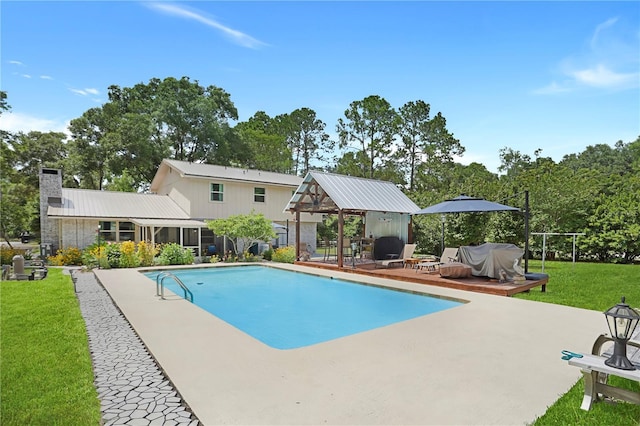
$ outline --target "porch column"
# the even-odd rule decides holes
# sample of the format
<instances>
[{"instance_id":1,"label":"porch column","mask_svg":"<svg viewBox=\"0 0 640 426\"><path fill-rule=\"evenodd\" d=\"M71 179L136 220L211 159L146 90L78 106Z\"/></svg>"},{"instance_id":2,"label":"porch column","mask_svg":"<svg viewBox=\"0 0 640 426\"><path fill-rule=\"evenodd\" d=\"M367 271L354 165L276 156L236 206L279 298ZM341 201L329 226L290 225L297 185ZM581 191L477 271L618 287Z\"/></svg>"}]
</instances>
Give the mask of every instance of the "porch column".
<instances>
[{"instance_id":1,"label":"porch column","mask_svg":"<svg viewBox=\"0 0 640 426\"><path fill-rule=\"evenodd\" d=\"M337 251L338 267L341 268L343 267L343 246L344 240L343 242L344 236L344 218L343 211L339 209L338 214L338 230Z\"/></svg>"},{"instance_id":2,"label":"porch column","mask_svg":"<svg viewBox=\"0 0 640 426\"><path fill-rule=\"evenodd\" d=\"M296 236L295 240L296 252L296 260L299 261L300 259L300 211L296 209Z\"/></svg>"}]
</instances>

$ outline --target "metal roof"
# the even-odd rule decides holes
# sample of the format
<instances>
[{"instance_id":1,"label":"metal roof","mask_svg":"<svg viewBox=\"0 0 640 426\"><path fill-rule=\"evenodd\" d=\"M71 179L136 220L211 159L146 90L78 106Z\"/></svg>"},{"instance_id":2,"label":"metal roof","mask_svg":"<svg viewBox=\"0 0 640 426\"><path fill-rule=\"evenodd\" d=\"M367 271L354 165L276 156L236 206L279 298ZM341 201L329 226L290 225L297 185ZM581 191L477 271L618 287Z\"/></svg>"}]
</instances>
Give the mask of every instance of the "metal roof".
<instances>
[{"instance_id":1,"label":"metal roof","mask_svg":"<svg viewBox=\"0 0 640 426\"><path fill-rule=\"evenodd\" d=\"M48 205L48 215L52 217L114 218L179 219L183 220L191 218L176 203L167 196L161 195L79 189L62 188L62 203L58 205Z\"/></svg>"},{"instance_id":2,"label":"metal roof","mask_svg":"<svg viewBox=\"0 0 640 426\"><path fill-rule=\"evenodd\" d=\"M238 181L297 187L302 181L301 177L294 175L263 171L200 163L194 163L168 159L164 159L160 165L150 187L151 191L156 191L164 178L170 169L176 170L184 177Z\"/></svg>"},{"instance_id":3,"label":"metal roof","mask_svg":"<svg viewBox=\"0 0 640 426\"><path fill-rule=\"evenodd\" d=\"M285 211L292 211L328 213L342 210L346 212L364 212L369 211L407 213L414 213L420 209L417 205L406 196L396 185L391 182L320 172L309 172L292 197Z\"/></svg>"}]
</instances>

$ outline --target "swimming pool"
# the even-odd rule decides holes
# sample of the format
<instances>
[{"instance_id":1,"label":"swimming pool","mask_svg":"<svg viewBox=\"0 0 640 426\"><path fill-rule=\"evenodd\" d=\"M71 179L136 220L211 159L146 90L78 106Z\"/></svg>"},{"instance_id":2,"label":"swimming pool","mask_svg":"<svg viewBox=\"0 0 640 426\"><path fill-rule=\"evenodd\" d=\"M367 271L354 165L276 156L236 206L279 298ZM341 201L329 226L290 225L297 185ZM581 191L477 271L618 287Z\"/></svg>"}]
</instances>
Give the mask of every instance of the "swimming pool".
<instances>
[{"instance_id":1,"label":"swimming pool","mask_svg":"<svg viewBox=\"0 0 640 426\"><path fill-rule=\"evenodd\" d=\"M267 345L277 349L295 349L374 329L458 306L461 302L362 284L265 266L243 266L171 270L192 292L196 305ZM166 288L181 296L182 290L171 280L167 278L164 282ZM144 274L155 281L158 271Z\"/></svg>"}]
</instances>

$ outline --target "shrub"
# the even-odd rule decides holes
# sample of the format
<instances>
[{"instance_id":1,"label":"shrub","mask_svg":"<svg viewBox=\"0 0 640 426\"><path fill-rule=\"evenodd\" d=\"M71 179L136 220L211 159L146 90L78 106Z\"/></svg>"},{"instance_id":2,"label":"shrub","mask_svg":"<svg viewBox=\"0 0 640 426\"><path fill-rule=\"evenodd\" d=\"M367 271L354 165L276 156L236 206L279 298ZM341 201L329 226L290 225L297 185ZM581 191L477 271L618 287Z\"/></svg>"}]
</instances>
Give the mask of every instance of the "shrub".
<instances>
[{"instance_id":1,"label":"shrub","mask_svg":"<svg viewBox=\"0 0 640 426\"><path fill-rule=\"evenodd\" d=\"M15 249L2 247L0 250L0 256L1 264L6 265L12 265L12 260L15 255L21 255L26 258L26 251L22 249Z\"/></svg>"},{"instance_id":2,"label":"shrub","mask_svg":"<svg viewBox=\"0 0 640 426\"><path fill-rule=\"evenodd\" d=\"M272 248L266 249L268 250L263 251L262 255L265 260L271 261L274 252Z\"/></svg>"},{"instance_id":3,"label":"shrub","mask_svg":"<svg viewBox=\"0 0 640 426\"><path fill-rule=\"evenodd\" d=\"M93 268L97 266L104 268L108 267L106 260L106 248L105 244L100 245L95 243L84 249L82 257L83 264L89 268Z\"/></svg>"},{"instance_id":4,"label":"shrub","mask_svg":"<svg viewBox=\"0 0 640 426\"><path fill-rule=\"evenodd\" d=\"M83 264L83 254L81 250L76 247L69 247L58 250L56 256L50 256L46 259L50 262L49 263L55 266L62 266L75 265L79 266Z\"/></svg>"},{"instance_id":5,"label":"shrub","mask_svg":"<svg viewBox=\"0 0 640 426\"><path fill-rule=\"evenodd\" d=\"M120 260L121 254L120 245L116 243L109 243L105 246L106 258L106 262L109 268L116 268L120 266Z\"/></svg>"},{"instance_id":6,"label":"shrub","mask_svg":"<svg viewBox=\"0 0 640 426\"><path fill-rule=\"evenodd\" d=\"M139 258L139 262L140 266L150 266L154 264L154 259L158 251L154 245L143 241L139 241L137 248L137 253Z\"/></svg>"},{"instance_id":7,"label":"shrub","mask_svg":"<svg viewBox=\"0 0 640 426\"><path fill-rule=\"evenodd\" d=\"M136 244L132 241L125 241L120 244L120 251L121 255L119 261L119 266L125 268L137 267L140 263L140 260L136 251Z\"/></svg>"},{"instance_id":8,"label":"shrub","mask_svg":"<svg viewBox=\"0 0 640 426\"><path fill-rule=\"evenodd\" d=\"M246 262L257 262L261 261L262 257L254 255L254 254L248 251L245 251L243 255L243 261Z\"/></svg>"},{"instance_id":9,"label":"shrub","mask_svg":"<svg viewBox=\"0 0 640 426\"><path fill-rule=\"evenodd\" d=\"M286 263L294 263L295 259L295 247L291 246L283 247L276 249L272 256L272 260L275 262Z\"/></svg>"},{"instance_id":10,"label":"shrub","mask_svg":"<svg viewBox=\"0 0 640 426\"><path fill-rule=\"evenodd\" d=\"M158 263L161 265L172 265L191 264L194 260L194 256L191 250L184 248L178 244L174 243L170 243L165 245L164 245L158 258Z\"/></svg>"}]
</instances>

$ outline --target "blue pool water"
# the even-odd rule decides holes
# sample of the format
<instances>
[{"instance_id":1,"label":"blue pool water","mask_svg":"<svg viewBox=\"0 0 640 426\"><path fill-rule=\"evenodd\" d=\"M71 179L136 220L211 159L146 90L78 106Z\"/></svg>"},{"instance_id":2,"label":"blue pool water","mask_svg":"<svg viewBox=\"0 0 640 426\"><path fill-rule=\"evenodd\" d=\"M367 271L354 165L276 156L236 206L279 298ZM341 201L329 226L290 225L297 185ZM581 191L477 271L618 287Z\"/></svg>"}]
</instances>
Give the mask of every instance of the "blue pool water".
<instances>
[{"instance_id":1,"label":"blue pool water","mask_svg":"<svg viewBox=\"0 0 640 426\"><path fill-rule=\"evenodd\" d=\"M341 280L261 266L239 266L235 267L207 268L171 271L192 291L195 304L221 319L273 348L288 349L303 347L354 334L458 306L460 302L371 286L363 285ZM172 279L164 279L164 287L182 296L182 291ZM149 272L144 275L154 280L158 272Z\"/></svg>"}]
</instances>

